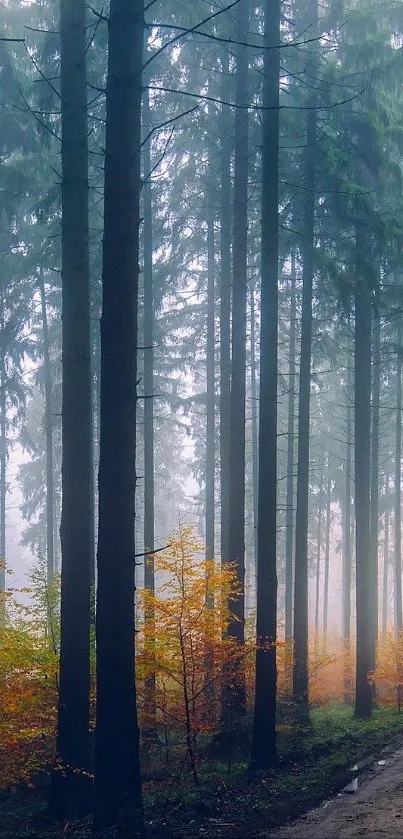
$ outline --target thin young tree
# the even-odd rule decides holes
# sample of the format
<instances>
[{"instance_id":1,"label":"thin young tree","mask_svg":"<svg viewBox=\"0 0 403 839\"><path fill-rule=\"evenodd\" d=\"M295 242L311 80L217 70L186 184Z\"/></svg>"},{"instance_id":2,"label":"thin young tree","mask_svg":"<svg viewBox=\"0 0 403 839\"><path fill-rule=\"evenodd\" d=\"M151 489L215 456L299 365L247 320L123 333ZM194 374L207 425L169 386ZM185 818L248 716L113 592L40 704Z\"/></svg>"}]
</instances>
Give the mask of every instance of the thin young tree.
<instances>
[{"instance_id":1,"label":"thin young tree","mask_svg":"<svg viewBox=\"0 0 403 839\"><path fill-rule=\"evenodd\" d=\"M6 388L5 349L5 340L4 317L2 313L1 318L0 341L0 628L4 626L6 615L6 608L5 604L6 596L6 495L7 491L6 476L7 450L7 411ZM1 296L2 312L4 308L4 294L2 290Z\"/></svg>"},{"instance_id":2,"label":"thin young tree","mask_svg":"<svg viewBox=\"0 0 403 839\"><path fill-rule=\"evenodd\" d=\"M95 751L95 800L94 831L98 834L121 822L126 835L132 837L143 832L143 819L139 751L139 733L136 707L134 594L135 546L134 542L137 355L137 323L139 260L141 124L144 6L143 0L111 0L108 28L108 63L106 97L106 134L104 195L103 294L101 328L101 372L100 429L98 567L96 636L97 652L97 695Z\"/></svg>"},{"instance_id":3,"label":"thin young tree","mask_svg":"<svg viewBox=\"0 0 403 839\"><path fill-rule=\"evenodd\" d=\"M397 361L396 423L395 458L395 507L394 511L395 541L394 572L395 572L394 585L395 609L395 629L398 634L402 629L403 624L402 607L402 568L401 545L401 462L402 440L402 361L403 357L402 348L402 329L399 322L396 347Z\"/></svg>"},{"instance_id":4,"label":"thin young tree","mask_svg":"<svg viewBox=\"0 0 403 839\"><path fill-rule=\"evenodd\" d=\"M379 305L379 278L375 290L373 325L372 401L371 410L371 476L370 499L370 608L371 630L371 656L370 667L373 672L376 666L376 656L378 637L378 550L379 532L379 428L380 424L381 346L381 335ZM374 694L375 692L375 683L372 683Z\"/></svg>"},{"instance_id":5,"label":"thin young tree","mask_svg":"<svg viewBox=\"0 0 403 839\"><path fill-rule=\"evenodd\" d=\"M236 101L235 130L233 240L231 374L230 407L229 500L228 561L235 563L238 588L236 596L230 598L229 608L233 617L227 628L227 636L242 647L245 634L245 428L246 368L247 272L248 194L248 111L246 107L249 95L248 50L242 43L245 33L249 31L249 0L240 0L237 10L236 27L238 44L236 62ZM224 675L222 698L222 714L224 727L235 716L243 716L246 711L245 681L241 661L236 673Z\"/></svg>"},{"instance_id":6,"label":"thin young tree","mask_svg":"<svg viewBox=\"0 0 403 839\"><path fill-rule=\"evenodd\" d=\"M40 270L38 282L41 304L42 336L45 396L45 425L46 447L46 548L47 578L49 582L52 578L55 570L54 545L54 483L53 460L53 427L52 404L52 377L50 359L49 335L46 294L43 270Z\"/></svg>"},{"instance_id":7,"label":"thin young tree","mask_svg":"<svg viewBox=\"0 0 403 839\"><path fill-rule=\"evenodd\" d=\"M219 312L220 324L220 395L219 399L220 417L220 500L221 514L220 518L221 530L221 561L228 562L229 510L229 464L230 460L229 447L230 403L231 321L231 158L232 145L230 109L225 104L221 106L220 118L220 308ZM226 100L229 71L229 59L227 49L223 55L222 64L221 99Z\"/></svg>"},{"instance_id":8,"label":"thin young tree","mask_svg":"<svg viewBox=\"0 0 403 839\"><path fill-rule=\"evenodd\" d=\"M342 580L342 632L344 656L344 695L346 703L351 701L350 649L351 625L351 580L352 574L351 541L351 497L352 475L352 442L353 432L352 425L351 384L352 372L349 364L347 372L347 381L346 396L347 400L346 413L346 442L344 498L343 511L343 557Z\"/></svg>"},{"instance_id":9,"label":"thin young tree","mask_svg":"<svg viewBox=\"0 0 403 839\"><path fill-rule=\"evenodd\" d=\"M294 534L294 489L295 425L295 406L296 338L296 267L295 250L293 249L291 256L291 274L289 351L288 386L288 419L287 442L287 479L286 502L286 539L285 554L286 560L285 583L285 607L286 679L288 690L292 675L293 603L293 556Z\"/></svg>"},{"instance_id":10,"label":"thin young tree","mask_svg":"<svg viewBox=\"0 0 403 839\"><path fill-rule=\"evenodd\" d=\"M317 122L317 94L318 62L316 49L314 45L307 60L306 74L313 80L307 115L306 142L304 168L304 190L302 261L303 265L302 288L301 343L299 386L297 488L296 513L294 600L294 651L293 674L293 695L300 708L302 714L305 718L309 716L308 677L308 523L310 432L310 404L312 337L312 305L314 262L315 198ZM317 0L309 0L306 19L314 38L318 28L318 7Z\"/></svg>"},{"instance_id":11,"label":"thin young tree","mask_svg":"<svg viewBox=\"0 0 403 839\"><path fill-rule=\"evenodd\" d=\"M371 368L371 277L369 267L369 219L366 205L361 196L356 197L356 267L355 290L354 383L354 414L355 490L356 532L356 672L355 715L359 718L370 716L372 709L372 692L368 677L371 666L371 633L369 611L370 597L370 436ZM364 137L365 119L358 127L360 147L364 147ZM361 166L357 164L358 180L362 185L365 179Z\"/></svg>"},{"instance_id":12,"label":"thin young tree","mask_svg":"<svg viewBox=\"0 0 403 839\"><path fill-rule=\"evenodd\" d=\"M88 788L88 774L91 769L89 719L90 656L90 606L92 542L92 426L89 269L87 108L86 43L86 6L84 0L61 0L60 11L62 153L62 394L62 508L60 533L62 557L61 572L61 627L59 693L56 760L51 783L50 810L59 818L75 816L87 811L91 804Z\"/></svg>"},{"instance_id":13,"label":"thin young tree","mask_svg":"<svg viewBox=\"0 0 403 839\"><path fill-rule=\"evenodd\" d=\"M279 0L265 0L265 49L263 74L262 157L262 182L261 291L260 391L259 414L259 477L258 522L257 601L257 639L254 712L253 721L252 762L256 768L265 770L276 762L276 659L277 607L276 527L277 517L277 414L278 302L278 201L279 179L278 175L279 143L280 5Z\"/></svg>"},{"instance_id":14,"label":"thin young tree","mask_svg":"<svg viewBox=\"0 0 403 839\"><path fill-rule=\"evenodd\" d=\"M330 560L330 544L331 522L331 497L332 483L329 471L329 454L327 461L328 477L326 499L326 520L325 541L324 588L323 611L323 636L324 648L326 651L327 643L328 628L329 582Z\"/></svg>"},{"instance_id":15,"label":"thin young tree","mask_svg":"<svg viewBox=\"0 0 403 839\"><path fill-rule=\"evenodd\" d=\"M210 197L208 209L207 228L207 292L206 367L207 377L206 400L206 449L205 492L206 528L206 562L209 563L213 560L215 551L215 506L214 502L215 498L215 242L214 219L214 207ZM212 609L214 604L208 599L207 608Z\"/></svg>"},{"instance_id":16,"label":"thin young tree","mask_svg":"<svg viewBox=\"0 0 403 839\"><path fill-rule=\"evenodd\" d=\"M385 638L388 624L388 590L389 568L389 510L385 508L384 517L384 537L383 560L383 579L382 602L382 633ZM385 496L387 495L388 487L388 475L385 480L386 490Z\"/></svg>"},{"instance_id":17,"label":"thin young tree","mask_svg":"<svg viewBox=\"0 0 403 839\"><path fill-rule=\"evenodd\" d=\"M317 544L316 549L317 558L316 563L316 580L315 603L315 643L316 651L319 637L319 623L320 601L321 558L322 550L322 526L323 504L323 493L324 471L324 458L322 457L320 478L318 504Z\"/></svg>"},{"instance_id":18,"label":"thin young tree","mask_svg":"<svg viewBox=\"0 0 403 839\"><path fill-rule=\"evenodd\" d=\"M256 575L257 557L257 538L258 516L258 398L257 375L256 343L255 302L255 290L253 282L250 289L250 350L251 354L250 361L251 391L251 411L252 417L251 421L252 429L252 495L253 517L253 527L254 575Z\"/></svg>"}]
</instances>

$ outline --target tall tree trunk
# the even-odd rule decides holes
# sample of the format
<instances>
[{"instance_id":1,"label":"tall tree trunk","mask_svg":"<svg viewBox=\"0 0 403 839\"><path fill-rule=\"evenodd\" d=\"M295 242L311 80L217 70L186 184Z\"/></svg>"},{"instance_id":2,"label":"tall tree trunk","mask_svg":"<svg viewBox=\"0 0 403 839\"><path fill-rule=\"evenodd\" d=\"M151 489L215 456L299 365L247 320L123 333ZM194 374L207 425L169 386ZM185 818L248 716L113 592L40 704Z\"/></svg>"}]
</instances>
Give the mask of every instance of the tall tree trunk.
<instances>
[{"instance_id":1,"label":"tall tree trunk","mask_svg":"<svg viewBox=\"0 0 403 839\"><path fill-rule=\"evenodd\" d=\"M252 409L252 481L253 503L253 538L254 560L254 574L256 578L258 543L258 439L258 401L257 378L256 349L255 299L255 291L253 283L251 286L250 321L251 361L251 387Z\"/></svg>"},{"instance_id":2,"label":"tall tree trunk","mask_svg":"<svg viewBox=\"0 0 403 839\"><path fill-rule=\"evenodd\" d=\"M230 409L229 515L228 559L234 563L238 587L238 595L230 597L229 608L234 618L228 625L228 637L242 646L244 642L245 620L245 545L244 541L245 519L245 398L246 376L247 242L248 218L248 109L239 106L235 116L235 161L234 184L232 318L232 343ZM225 680L223 696L223 719L228 718L228 714L244 715L246 710L245 680L243 670L243 663L239 662L236 676ZM236 104L244 107L248 101L249 90L248 79L248 54L246 46L238 46L236 64ZM249 0L240 0L237 10L237 37L241 42L249 30Z\"/></svg>"},{"instance_id":3,"label":"tall tree trunk","mask_svg":"<svg viewBox=\"0 0 403 839\"><path fill-rule=\"evenodd\" d=\"M205 530L206 534L205 545L206 575L206 616L205 677L207 695L212 702L214 695L214 684L211 679L214 663L211 640L214 623L214 594L211 590L209 582L215 551L215 251L214 208L210 199L207 212L207 296L206 353L206 443L205 484Z\"/></svg>"},{"instance_id":4,"label":"tall tree trunk","mask_svg":"<svg viewBox=\"0 0 403 839\"><path fill-rule=\"evenodd\" d=\"M326 652L328 629L328 611L329 589L329 577L330 555L330 542L331 520L331 494L332 482L329 474L328 477L326 503L326 521L325 544L325 565L324 588L323 615L323 633L324 649ZM327 466L329 472L330 462L329 464L330 459L328 455Z\"/></svg>"},{"instance_id":5,"label":"tall tree trunk","mask_svg":"<svg viewBox=\"0 0 403 839\"><path fill-rule=\"evenodd\" d=\"M347 380L346 455L345 478L345 492L343 516L343 562L342 585L342 632L344 655L344 696L346 703L351 701L350 641L351 631L351 578L352 574L351 563L351 490L352 444L351 370L349 365L347 376Z\"/></svg>"},{"instance_id":6,"label":"tall tree trunk","mask_svg":"<svg viewBox=\"0 0 403 839\"><path fill-rule=\"evenodd\" d=\"M379 291L377 287L376 294L374 317L373 344L373 371L371 420L372 418L371 441L371 476L370 499L370 603L369 612L371 623L371 635L370 668L372 672L376 665L376 655L378 636L378 541L379 519L379 431L380 409L380 336ZM375 684L373 683L373 694L375 690Z\"/></svg>"},{"instance_id":7,"label":"tall tree trunk","mask_svg":"<svg viewBox=\"0 0 403 839\"><path fill-rule=\"evenodd\" d=\"M53 461L53 431L52 408L52 381L50 361L50 353L46 298L43 271L40 269L39 280L39 288L41 300L42 333L43 345L44 378L45 388L45 424L46 446L46 537L47 581L51 581L55 570L54 551L54 484Z\"/></svg>"},{"instance_id":8,"label":"tall tree trunk","mask_svg":"<svg viewBox=\"0 0 403 839\"><path fill-rule=\"evenodd\" d=\"M294 483L295 431L295 391L296 349L296 266L295 251L293 248L291 256L290 316L288 386L288 418L287 441L287 473L286 506L285 588L285 675L287 691L291 688L292 678L292 652L293 630L293 556L294 534Z\"/></svg>"},{"instance_id":9,"label":"tall tree trunk","mask_svg":"<svg viewBox=\"0 0 403 839\"><path fill-rule=\"evenodd\" d=\"M143 325L144 347L144 517L144 587L153 596L155 592L154 551L155 546L154 473L154 308L153 261L152 197L150 132L151 126L148 87L143 95L143 131L145 138L143 146L143 171L144 257L144 321ZM156 734L156 710L155 641L155 609L153 603L148 600L145 618L151 631L147 635L148 646L147 657L152 668L145 685L146 696L145 703L148 721L147 728L147 735L154 738Z\"/></svg>"},{"instance_id":10,"label":"tall tree trunk","mask_svg":"<svg viewBox=\"0 0 403 839\"><path fill-rule=\"evenodd\" d=\"M318 508L317 548L316 584L315 601L315 647L317 653L317 649L319 634L319 622L320 600L320 574L321 560L322 538L322 524L323 502L324 461L322 457L319 491Z\"/></svg>"},{"instance_id":11,"label":"tall tree trunk","mask_svg":"<svg viewBox=\"0 0 403 839\"><path fill-rule=\"evenodd\" d=\"M384 638L387 632L388 620L388 588L389 566L389 511L385 509L384 518L384 540L383 563L383 581L382 604L382 631Z\"/></svg>"},{"instance_id":12,"label":"tall tree trunk","mask_svg":"<svg viewBox=\"0 0 403 839\"><path fill-rule=\"evenodd\" d=\"M370 596L370 489L370 444L371 360L371 290L368 272L368 217L362 202L357 197L356 240L355 332L354 358L355 362L355 493L356 528L356 676L355 715L360 718L370 716L372 708L372 693L368 678L371 665L371 631L369 614Z\"/></svg>"},{"instance_id":13,"label":"tall tree trunk","mask_svg":"<svg viewBox=\"0 0 403 839\"><path fill-rule=\"evenodd\" d=\"M220 223L221 227L220 244L220 416L220 495L221 517L221 562L229 561L228 543L229 527L229 461L230 394L231 336L231 152L232 148L231 129L231 114L227 106L223 105L221 109L220 122L220 171L221 175L220 204ZM229 72L228 52L226 50L222 64L222 83L221 98L226 100Z\"/></svg>"},{"instance_id":14,"label":"tall tree trunk","mask_svg":"<svg viewBox=\"0 0 403 839\"><path fill-rule=\"evenodd\" d=\"M215 551L214 503L215 499L215 384L215 247L214 224L214 210L211 202L208 211L207 249L208 253L207 278L207 315L206 362L207 382L206 405L206 473L205 484L206 506L206 558L207 564L213 560ZM209 601L208 608L213 608L213 604Z\"/></svg>"},{"instance_id":15,"label":"tall tree trunk","mask_svg":"<svg viewBox=\"0 0 403 839\"><path fill-rule=\"evenodd\" d=\"M127 835L131 837L143 832L143 822L135 677L134 562L136 411L138 276L139 265L141 106L142 84L144 9L143 0L110 0L109 41L106 98L106 134L103 262L103 298L101 328L101 426L99 480L99 513L97 615L97 696L94 829L100 833L116 825L124 813Z\"/></svg>"},{"instance_id":16,"label":"tall tree trunk","mask_svg":"<svg viewBox=\"0 0 403 839\"><path fill-rule=\"evenodd\" d=\"M260 395L259 436L258 558L257 571L257 641L255 683L255 701L253 721L252 762L258 769L267 770L276 760L276 640L277 604L276 533L277 511L276 499L277 481L277 387L278 285L278 170L279 148L279 92L280 50L276 47L280 42L280 0L265 0L265 48L263 74L263 102L265 109L262 115L262 188L261 285Z\"/></svg>"},{"instance_id":17,"label":"tall tree trunk","mask_svg":"<svg viewBox=\"0 0 403 839\"><path fill-rule=\"evenodd\" d=\"M52 778L50 804L51 812L59 818L75 816L87 811L90 806L87 774L90 769L89 697L90 677L90 612L92 537L92 426L89 269L87 105L85 1L81 0L61 0L60 36L61 42L62 186L62 489L61 544L62 549L60 670L56 762Z\"/></svg>"},{"instance_id":18,"label":"tall tree trunk","mask_svg":"<svg viewBox=\"0 0 403 839\"><path fill-rule=\"evenodd\" d=\"M395 627L397 632L400 632L402 628L402 570L401 547L401 460L402 436L402 330L399 324L397 343L397 390L396 413L396 435L395 458L395 558L394 566L395 570Z\"/></svg>"},{"instance_id":19,"label":"tall tree trunk","mask_svg":"<svg viewBox=\"0 0 403 839\"><path fill-rule=\"evenodd\" d=\"M5 606L6 600L6 495L7 491L6 474L7 442L7 413L6 380L4 336L4 320L2 315L2 320L0 338L0 628L4 627L6 614L6 610ZM3 311L4 302L2 298L1 302Z\"/></svg>"},{"instance_id":20,"label":"tall tree trunk","mask_svg":"<svg viewBox=\"0 0 403 839\"><path fill-rule=\"evenodd\" d=\"M303 274L300 375L299 381L298 447L297 490L296 515L294 625L294 650L293 693L303 715L307 718L309 714L308 679L308 532L310 403L312 339L312 299L314 264L315 188L316 175L317 95L313 92L309 102L310 108L307 112L307 141L305 153L305 165L304 180L305 192L302 254ZM313 38L318 28L318 9L317 0L310 0L307 19ZM307 57L307 72L315 79L318 75L316 50L314 48L311 60Z\"/></svg>"}]
</instances>

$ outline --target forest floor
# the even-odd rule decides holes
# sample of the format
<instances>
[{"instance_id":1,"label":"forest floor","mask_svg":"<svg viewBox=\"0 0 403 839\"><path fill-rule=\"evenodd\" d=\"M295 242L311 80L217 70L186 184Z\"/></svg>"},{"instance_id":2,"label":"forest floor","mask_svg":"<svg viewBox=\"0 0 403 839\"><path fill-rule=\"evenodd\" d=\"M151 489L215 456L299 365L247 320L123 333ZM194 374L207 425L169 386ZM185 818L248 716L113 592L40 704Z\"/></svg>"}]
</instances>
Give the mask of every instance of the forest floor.
<instances>
[{"instance_id":1,"label":"forest floor","mask_svg":"<svg viewBox=\"0 0 403 839\"><path fill-rule=\"evenodd\" d=\"M313 711L311 729L302 733L294 726L281 725L279 735L280 765L269 774L248 774L246 763L227 767L206 762L200 766L199 786L195 785L172 765L167 773L147 771L144 783L144 796L149 839L248 839L253 836L269 839L353 839L361 837L403 837L403 716L392 710L377 710L370 721L359 722L353 719L351 708L332 708ZM0 791L0 839L86 839L90 836L89 821L56 826L47 819L44 792L17 788ZM369 759L358 779L358 792L349 795L341 791L351 779L351 766Z\"/></svg>"},{"instance_id":2,"label":"forest floor","mask_svg":"<svg viewBox=\"0 0 403 839\"><path fill-rule=\"evenodd\" d=\"M341 794L317 808L287 827L270 832L264 831L257 835L265 839L332 839L358 839L363 836L367 839L400 839L403 835L403 747L392 755L385 754L382 760L374 762L360 778L357 791L350 794Z\"/></svg>"}]
</instances>

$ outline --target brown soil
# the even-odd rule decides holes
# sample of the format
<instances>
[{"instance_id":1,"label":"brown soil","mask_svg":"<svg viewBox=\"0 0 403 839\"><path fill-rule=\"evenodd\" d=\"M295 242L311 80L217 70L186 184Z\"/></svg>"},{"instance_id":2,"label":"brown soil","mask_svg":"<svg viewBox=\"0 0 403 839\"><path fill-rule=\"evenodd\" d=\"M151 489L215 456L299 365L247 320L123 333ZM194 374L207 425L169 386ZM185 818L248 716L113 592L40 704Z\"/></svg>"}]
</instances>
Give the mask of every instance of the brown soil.
<instances>
[{"instance_id":1,"label":"brown soil","mask_svg":"<svg viewBox=\"0 0 403 839\"><path fill-rule=\"evenodd\" d=\"M357 839L361 837L368 839L403 839L403 748L391 756L385 756L384 765L379 765L377 760L359 779L357 793L342 793L288 826L269 832L261 832L257 835L263 839Z\"/></svg>"}]
</instances>

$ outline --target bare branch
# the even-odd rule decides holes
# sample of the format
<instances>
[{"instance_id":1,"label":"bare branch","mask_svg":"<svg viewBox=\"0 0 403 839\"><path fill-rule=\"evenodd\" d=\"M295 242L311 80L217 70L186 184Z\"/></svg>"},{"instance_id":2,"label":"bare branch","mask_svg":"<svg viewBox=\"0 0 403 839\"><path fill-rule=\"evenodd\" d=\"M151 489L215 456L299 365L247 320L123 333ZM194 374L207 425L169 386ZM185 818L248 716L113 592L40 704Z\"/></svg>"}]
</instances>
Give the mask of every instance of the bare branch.
<instances>
[{"instance_id":1,"label":"bare branch","mask_svg":"<svg viewBox=\"0 0 403 839\"><path fill-rule=\"evenodd\" d=\"M232 0L234 1L223 9L220 9L210 15L202 21L187 29L183 29L170 41L150 56L143 66L143 70L159 55L164 51L186 35L191 34L199 29L199 27L205 25L212 20L220 16L224 13L230 10L238 4L241 0Z\"/></svg>"},{"instance_id":2,"label":"bare branch","mask_svg":"<svg viewBox=\"0 0 403 839\"><path fill-rule=\"evenodd\" d=\"M149 550L145 552L135 554L135 558L145 557L154 555L155 554L166 550L171 547L170 543L160 548L152 550Z\"/></svg>"},{"instance_id":3,"label":"bare branch","mask_svg":"<svg viewBox=\"0 0 403 839\"><path fill-rule=\"evenodd\" d=\"M99 22L103 21L109 24L109 17L105 16L103 12L99 12L91 6L87 4L87 8L93 13L95 17L97 17Z\"/></svg>"},{"instance_id":4,"label":"bare branch","mask_svg":"<svg viewBox=\"0 0 403 839\"><path fill-rule=\"evenodd\" d=\"M195 106L155 126L153 126L141 143L142 148L151 137L153 133L163 128L192 113L198 109L200 105L195 105Z\"/></svg>"},{"instance_id":5,"label":"bare branch","mask_svg":"<svg viewBox=\"0 0 403 839\"><path fill-rule=\"evenodd\" d=\"M61 138L42 120L39 118L38 114L39 112L33 110L26 99L21 89L20 90L20 94L23 101L28 111L41 126L56 139L60 142L62 142Z\"/></svg>"},{"instance_id":6,"label":"bare branch","mask_svg":"<svg viewBox=\"0 0 403 839\"><path fill-rule=\"evenodd\" d=\"M30 53L26 46L25 47L28 56L33 64L35 68L40 75L42 79L47 83L59 99L61 100L61 96L59 92L56 87L52 84L51 80L45 75L34 58Z\"/></svg>"},{"instance_id":7,"label":"bare branch","mask_svg":"<svg viewBox=\"0 0 403 839\"><path fill-rule=\"evenodd\" d=\"M146 177L143 178L143 185L150 180L155 170L159 167L163 160L167 152L167 150L174 133L174 129L172 129L168 138L167 139L164 149L160 157Z\"/></svg>"},{"instance_id":8,"label":"bare branch","mask_svg":"<svg viewBox=\"0 0 403 839\"><path fill-rule=\"evenodd\" d=\"M215 103L222 106L227 106L234 109L247 110L258 112L273 110L273 107L256 104L252 104L240 105L233 102L223 100L210 96L202 94L198 94L193 92L160 86L153 85L149 85L149 90L155 90L189 97L203 101ZM311 106L289 105L280 105L278 110L295 110L299 111L320 110L330 110L353 101L362 95L368 89L367 85L355 94L343 100L337 101L328 105Z\"/></svg>"}]
</instances>

